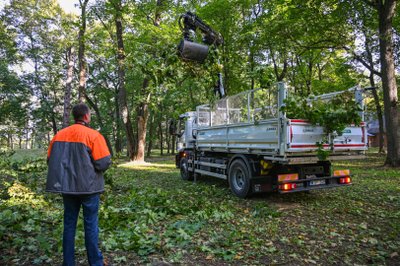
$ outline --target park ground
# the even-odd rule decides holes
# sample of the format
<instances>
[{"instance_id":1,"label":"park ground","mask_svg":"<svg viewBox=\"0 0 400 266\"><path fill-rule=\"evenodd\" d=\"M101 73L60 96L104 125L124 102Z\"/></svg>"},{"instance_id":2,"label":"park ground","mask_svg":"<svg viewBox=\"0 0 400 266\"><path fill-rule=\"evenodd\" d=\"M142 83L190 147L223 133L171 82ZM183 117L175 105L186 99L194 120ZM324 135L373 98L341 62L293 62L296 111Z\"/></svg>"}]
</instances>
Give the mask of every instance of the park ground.
<instances>
[{"instance_id":1,"label":"park ground","mask_svg":"<svg viewBox=\"0 0 400 266\"><path fill-rule=\"evenodd\" d=\"M153 265L163 261L176 265L369 265L399 265L400 257L400 169L383 168L384 157L371 150L366 160L335 162L334 168L349 168L353 175L353 186L327 190L282 195L273 193L256 195L248 199L239 199L231 193L226 182L212 178L202 177L195 183L181 180L172 156L154 156L148 159L148 163L141 165L115 160L112 167L106 174L106 191L102 196L102 203L100 211L101 247L105 257L114 265ZM45 193L46 166L44 151L18 151L13 154L2 153L0 159L0 265L57 265L61 264L62 201L59 195ZM87 265L82 221L79 221L76 239L76 249L78 265Z\"/></svg>"}]
</instances>

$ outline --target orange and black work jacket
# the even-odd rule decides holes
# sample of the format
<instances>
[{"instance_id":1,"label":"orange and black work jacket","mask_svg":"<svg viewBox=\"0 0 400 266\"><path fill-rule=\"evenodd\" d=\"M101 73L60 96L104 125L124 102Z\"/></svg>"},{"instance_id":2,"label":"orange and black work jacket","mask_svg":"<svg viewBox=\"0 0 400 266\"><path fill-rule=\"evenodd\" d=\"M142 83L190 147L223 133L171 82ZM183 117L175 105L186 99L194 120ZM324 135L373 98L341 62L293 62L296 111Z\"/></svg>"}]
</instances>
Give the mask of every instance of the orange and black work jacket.
<instances>
[{"instance_id":1,"label":"orange and black work jacket","mask_svg":"<svg viewBox=\"0 0 400 266\"><path fill-rule=\"evenodd\" d=\"M99 193L104 191L104 181L103 172L108 168L111 163L111 157L104 138L99 132L88 127L79 122L59 131L50 142L47 159L48 159L48 173L47 178L46 191L50 192L68 194L74 194L78 195Z\"/></svg>"}]
</instances>

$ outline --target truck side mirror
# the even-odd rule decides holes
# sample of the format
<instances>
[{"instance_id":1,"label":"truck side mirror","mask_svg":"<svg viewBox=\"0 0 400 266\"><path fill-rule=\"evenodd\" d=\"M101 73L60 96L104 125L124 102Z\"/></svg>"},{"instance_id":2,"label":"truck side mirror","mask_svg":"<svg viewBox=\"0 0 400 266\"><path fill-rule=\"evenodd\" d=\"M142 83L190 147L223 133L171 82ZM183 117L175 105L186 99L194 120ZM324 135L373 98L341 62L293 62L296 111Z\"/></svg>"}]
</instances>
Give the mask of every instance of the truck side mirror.
<instances>
[{"instance_id":1,"label":"truck side mirror","mask_svg":"<svg viewBox=\"0 0 400 266\"><path fill-rule=\"evenodd\" d=\"M169 122L169 134L172 135L177 135L177 133L176 120L174 119L170 119Z\"/></svg>"}]
</instances>

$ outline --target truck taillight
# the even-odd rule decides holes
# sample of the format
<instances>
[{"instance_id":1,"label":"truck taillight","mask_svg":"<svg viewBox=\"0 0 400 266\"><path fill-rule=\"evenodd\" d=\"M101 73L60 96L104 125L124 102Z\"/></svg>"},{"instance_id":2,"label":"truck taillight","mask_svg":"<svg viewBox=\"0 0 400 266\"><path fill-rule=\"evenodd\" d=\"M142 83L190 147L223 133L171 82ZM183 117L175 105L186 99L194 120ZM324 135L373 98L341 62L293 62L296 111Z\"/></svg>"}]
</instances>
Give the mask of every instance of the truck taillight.
<instances>
[{"instance_id":1,"label":"truck taillight","mask_svg":"<svg viewBox=\"0 0 400 266\"><path fill-rule=\"evenodd\" d=\"M350 170L348 169L344 169L346 170L335 170L333 176L341 177L339 179L339 183L342 184L349 184L351 183Z\"/></svg>"},{"instance_id":2,"label":"truck taillight","mask_svg":"<svg viewBox=\"0 0 400 266\"><path fill-rule=\"evenodd\" d=\"M350 170L348 169L344 169L346 170L335 170L333 174L333 176L338 176L336 177L341 176L349 176L350 174Z\"/></svg>"},{"instance_id":3,"label":"truck taillight","mask_svg":"<svg viewBox=\"0 0 400 266\"><path fill-rule=\"evenodd\" d=\"M297 187L295 183L289 183L285 184L281 184L279 187L279 189L283 190L284 191L289 191L296 188Z\"/></svg>"},{"instance_id":4,"label":"truck taillight","mask_svg":"<svg viewBox=\"0 0 400 266\"><path fill-rule=\"evenodd\" d=\"M342 184L350 184L351 182L351 178L349 177L343 177L339 179L339 183Z\"/></svg>"},{"instance_id":5,"label":"truck taillight","mask_svg":"<svg viewBox=\"0 0 400 266\"><path fill-rule=\"evenodd\" d=\"M279 182L288 181L298 180L299 178L299 174L297 173L294 173L290 174L284 174L278 175L278 180Z\"/></svg>"}]
</instances>

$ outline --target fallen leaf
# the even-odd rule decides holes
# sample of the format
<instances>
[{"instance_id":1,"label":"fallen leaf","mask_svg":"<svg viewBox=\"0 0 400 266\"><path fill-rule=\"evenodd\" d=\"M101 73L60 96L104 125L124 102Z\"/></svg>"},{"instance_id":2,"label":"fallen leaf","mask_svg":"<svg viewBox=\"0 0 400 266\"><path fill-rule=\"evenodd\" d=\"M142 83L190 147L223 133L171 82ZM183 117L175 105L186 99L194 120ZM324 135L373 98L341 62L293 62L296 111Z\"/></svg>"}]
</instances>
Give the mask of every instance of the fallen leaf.
<instances>
[{"instance_id":1,"label":"fallen leaf","mask_svg":"<svg viewBox=\"0 0 400 266\"><path fill-rule=\"evenodd\" d=\"M368 228L368 227L367 223L364 222L359 225L360 227L361 228L367 230Z\"/></svg>"},{"instance_id":2,"label":"fallen leaf","mask_svg":"<svg viewBox=\"0 0 400 266\"><path fill-rule=\"evenodd\" d=\"M316 264L318 263L314 260L310 259L306 259L305 260L307 263Z\"/></svg>"},{"instance_id":3,"label":"fallen leaf","mask_svg":"<svg viewBox=\"0 0 400 266\"><path fill-rule=\"evenodd\" d=\"M396 252L394 252L390 254L390 258L394 258L399 256L400 255Z\"/></svg>"}]
</instances>

